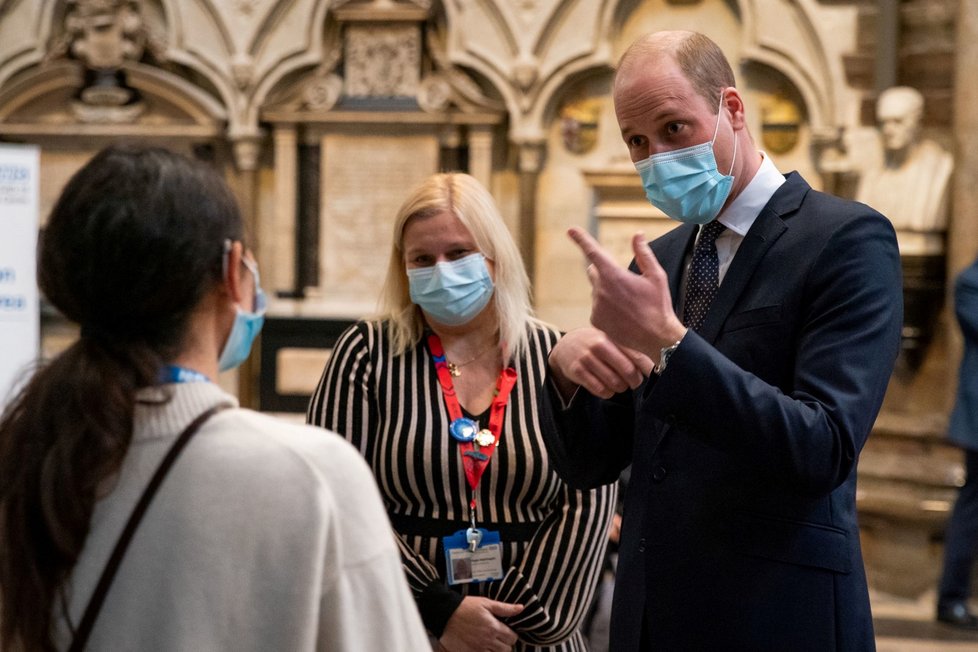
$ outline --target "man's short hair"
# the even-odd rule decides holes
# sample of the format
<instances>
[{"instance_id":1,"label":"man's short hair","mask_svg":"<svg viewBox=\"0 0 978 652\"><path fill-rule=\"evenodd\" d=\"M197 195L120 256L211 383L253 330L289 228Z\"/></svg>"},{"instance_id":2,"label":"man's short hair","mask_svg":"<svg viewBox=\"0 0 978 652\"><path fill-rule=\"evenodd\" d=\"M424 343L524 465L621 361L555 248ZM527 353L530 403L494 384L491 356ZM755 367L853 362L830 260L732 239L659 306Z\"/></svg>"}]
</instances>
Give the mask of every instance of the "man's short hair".
<instances>
[{"instance_id":1,"label":"man's short hair","mask_svg":"<svg viewBox=\"0 0 978 652\"><path fill-rule=\"evenodd\" d=\"M713 108L714 114L718 111L721 89L735 86L734 73L724 53L714 41L701 33L689 31L679 31L666 33L659 32L646 35L634 42L622 56L618 68L619 72L632 65L638 65L647 58L666 55L674 57L680 69L696 90Z\"/></svg>"}]
</instances>

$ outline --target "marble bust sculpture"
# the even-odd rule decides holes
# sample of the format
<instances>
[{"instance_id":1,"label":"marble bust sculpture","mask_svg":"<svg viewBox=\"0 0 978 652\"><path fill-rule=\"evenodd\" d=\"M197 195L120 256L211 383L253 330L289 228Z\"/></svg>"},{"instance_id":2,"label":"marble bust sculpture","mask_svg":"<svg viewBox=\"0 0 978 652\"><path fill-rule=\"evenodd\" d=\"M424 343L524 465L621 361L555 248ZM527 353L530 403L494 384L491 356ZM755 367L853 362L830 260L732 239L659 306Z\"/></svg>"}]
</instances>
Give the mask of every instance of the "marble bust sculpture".
<instances>
[{"instance_id":1,"label":"marble bust sculpture","mask_svg":"<svg viewBox=\"0 0 978 652\"><path fill-rule=\"evenodd\" d=\"M918 91L909 87L900 86L887 89L878 98L876 112L882 149L882 154L877 165L858 170L859 178L855 198L877 209L892 221L897 231L902 253L913 255L937 254L943 251L942 234L946 229L948 213L948 187L953 165L951 155L935 142L920 137L920 126L923 108L923 98Z\"/></svg>"}]
</instances>

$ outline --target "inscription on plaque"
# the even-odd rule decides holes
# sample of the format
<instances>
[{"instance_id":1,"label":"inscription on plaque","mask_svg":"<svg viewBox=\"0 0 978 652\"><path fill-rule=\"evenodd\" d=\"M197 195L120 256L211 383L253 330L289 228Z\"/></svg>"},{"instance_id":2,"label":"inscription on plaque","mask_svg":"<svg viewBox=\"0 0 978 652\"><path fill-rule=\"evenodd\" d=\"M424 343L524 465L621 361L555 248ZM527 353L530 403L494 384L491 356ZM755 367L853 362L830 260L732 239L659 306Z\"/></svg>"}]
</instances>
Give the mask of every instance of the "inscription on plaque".
<instances>
[{"instance_id":1,"label":"inscription on plaque","mask_svg":"<svg viewBox=\"0 0 978 652\"><path fill-rule=\"evenodd\" d=\"M391 230L398 209L409 191L422 180L438 170L439 143L434 135L399 136L351 135L326 135L322 142L322 231L320 257L321 292L328 301L343 301L365 314L372 313L376 306L386 272L392 236Z\"/></svg>"}]
</instances>

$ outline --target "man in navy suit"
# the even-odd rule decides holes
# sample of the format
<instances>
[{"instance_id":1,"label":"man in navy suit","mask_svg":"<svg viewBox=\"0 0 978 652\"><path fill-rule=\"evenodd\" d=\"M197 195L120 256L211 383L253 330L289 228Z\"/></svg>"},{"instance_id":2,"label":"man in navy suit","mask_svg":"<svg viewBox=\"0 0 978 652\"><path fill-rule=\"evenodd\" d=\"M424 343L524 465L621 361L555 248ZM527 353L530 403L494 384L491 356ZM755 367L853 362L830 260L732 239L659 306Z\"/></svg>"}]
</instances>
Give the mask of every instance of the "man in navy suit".
<instances>
[{"instance_id":1,"label":"man in navy suit","mask_svg":"<svg viewBox=\"0 0 978 652\"><path fill-rule=\"evenodd\" d=\"M569 332L551 352L549 396L543 409L552 426L547 445L559 474L578 487L613 482L628 463L633 466L624 509L610 648L618 652L637 650L849 651L874 649L874 637L855 508L857 460L879 410L898 351L902 314L901 270L895 235L889 220L867 206L816 192L796 172L783 176L755 145L747 127L744 104L725 56L712 40L693 32L661 32L641 38L622 57L612 90L620 130L651 202L684 225L647 245L640 233L632 241L635 259L630 271L620 267L580 228L570 232L589 260L593 327Z\"/></svg>"},{"instance_id":2,"label":"man in navy suit","mask_svg":"<svg viewBox=\"0 0 978 652\"><path fill-rule=\"evenodd\" d=\"M964 340L964 352L959 371L959 381L955 404L950 417L948 436L951 441L964 449L966 477L965 485L960 489L946 532L943 570L938 592L937 620L969 629L978 629L978 618L968 609L967 602L971 594L971 576L978 552L978 259L958 276L955 285L955 311Z\"/></svg>"}]
</instances>

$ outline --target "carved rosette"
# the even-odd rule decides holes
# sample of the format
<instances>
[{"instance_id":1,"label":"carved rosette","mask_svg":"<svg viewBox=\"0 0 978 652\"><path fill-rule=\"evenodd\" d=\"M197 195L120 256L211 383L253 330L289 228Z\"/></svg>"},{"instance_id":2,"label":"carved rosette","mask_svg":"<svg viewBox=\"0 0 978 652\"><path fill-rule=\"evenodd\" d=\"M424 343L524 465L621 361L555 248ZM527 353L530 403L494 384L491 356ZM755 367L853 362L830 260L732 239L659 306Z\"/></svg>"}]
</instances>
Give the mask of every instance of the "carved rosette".
<instances>
[{"instance_id":1,"label":"carved rosette","mask_svg":"<svg viewBox=\"0 0 978 652\"><path fill-rule=\"evenodd\" d=\"M301 93L302 106L307 109L317 111L328 111L336 104L342 95L343 79L334 74L317 74L308 80L303 87Z\"/></svg>"},{"instance_id":2,"label":"carved rosette","mask_svg":"<svg viewBox=\"0 0 978 652\"><path fill-rule=\"evenodd\" d=\"M342 96L343 90L343 79L334 72L341 56L341 49L338 44L327 51L323 60L312 75L301 84L299 92L299 106L303 109L317 111L328 111L337 103Z\"/></svg>"},{"instance_id":3,"label":"carved rosette","mask_svg":"<svg viewBox=\"0 0 978 652\"><path fill-rule=\"evenodd\" d=\"M421 80L418 88L417 101L422 110L433 113L443 112L449 108L453 99L453 89L446 76L439 74L427 76Z\"/></svg>"}]
</instances>

